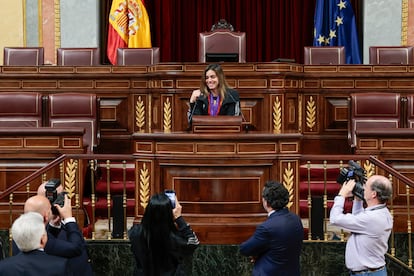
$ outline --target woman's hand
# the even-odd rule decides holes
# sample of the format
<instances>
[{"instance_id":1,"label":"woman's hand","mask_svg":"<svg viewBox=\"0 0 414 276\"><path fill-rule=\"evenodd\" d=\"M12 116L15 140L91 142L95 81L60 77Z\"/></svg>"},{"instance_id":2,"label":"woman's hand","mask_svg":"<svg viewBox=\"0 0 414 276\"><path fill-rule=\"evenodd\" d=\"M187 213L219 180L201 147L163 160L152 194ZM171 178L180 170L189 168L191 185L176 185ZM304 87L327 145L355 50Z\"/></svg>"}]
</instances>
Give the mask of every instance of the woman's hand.
<instances>
[{"instance_id":1,"label":"woman's hand","mask_svg":"<svg viewBox=\"0 0 414 276\"><path fill-rule=\"evenodd\" d=\"M180 217L181 217L182 213L182 207L179 202L177 198L176 199L175 206L176 206L173 210L173 214L174 220L175 220Z\"/></svg>"},{"instance_id":2,"label":"woman's hand","mask_svg":"<svg viewBox=\"0 0 414 276\"><path fill-rule=\"evenodd\" d=\"M190 103L194 103L201 94L201 92L198 88L198 90L194 90L192 93L192 94L190 98Z\"/></svg>"}]
</instances>

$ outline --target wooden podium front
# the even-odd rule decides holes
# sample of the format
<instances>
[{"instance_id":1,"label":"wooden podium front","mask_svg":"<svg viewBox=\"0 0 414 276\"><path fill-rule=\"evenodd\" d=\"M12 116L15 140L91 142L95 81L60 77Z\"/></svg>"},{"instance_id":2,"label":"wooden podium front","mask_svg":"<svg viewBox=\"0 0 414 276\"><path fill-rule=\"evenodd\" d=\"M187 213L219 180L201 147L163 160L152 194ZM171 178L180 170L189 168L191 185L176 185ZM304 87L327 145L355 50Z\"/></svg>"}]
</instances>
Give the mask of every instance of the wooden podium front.
<instances>
[{"instance_id":1,"label":"wooden podium front","mask_svg":"<svg viewBox=\"0 0 414 276\"><path fill-rule=\"evenodd\" d=\"M183 216L192 226L203 244L237 244L245 240L252 234L259 223L265 220L266 213L262 206L262 201L261 193L265 182L270 179L285 181L291 194L290 210L298 213L298 190L295 183L298 172L300 146L302 135L297 133L291 134L247 133L216 133L204 134L177 132L173 133L133 133L133 148L136 165L138 171L136 187L136 220L140 219L151 195L169 188L176 191L178 200L183 205Z\"/></svg>"},{"instance_id":2,"label":"wooden podium front","mask_svg":"<svg viewBox=\"0 0 414 276\"><path fill-rule=\"evenodd\" d=\"M240 133L242 130L242 116L213 116L193 115L192 118L192 129L193 133Z\"/></svg>"}]
</instances>

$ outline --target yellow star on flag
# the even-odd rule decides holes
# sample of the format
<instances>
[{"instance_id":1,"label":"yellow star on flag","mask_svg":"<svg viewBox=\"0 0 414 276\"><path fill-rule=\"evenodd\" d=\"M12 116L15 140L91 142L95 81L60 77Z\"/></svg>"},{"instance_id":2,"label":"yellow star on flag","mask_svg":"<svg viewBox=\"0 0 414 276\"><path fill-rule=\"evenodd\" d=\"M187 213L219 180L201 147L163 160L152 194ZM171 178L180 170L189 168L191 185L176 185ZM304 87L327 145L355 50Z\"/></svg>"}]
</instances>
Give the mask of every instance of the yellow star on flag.
<instances>
[{"instance_id":1,"label":"yellow star on flag","mask_svg":"<svg viewBox=\"0 0 414 276\"><path fill-rule=\"evenodd\" d=\"M341 17L337 17L335 21L337 25L338 26L343 24L343 18Z\"/></svg>"},{"instance_id":2,"label":"yellow star on flag","mask_svg":"<svg viewBox=\"0 0 414 276\"><path fill-rule=\"evenodd\" d=\"M320 35L319 36L317 40L319 43L320 44L322 44L325 40L324 36Z\"/></svg>"},{"instance_id":3,"label":"yellow star on flag","mask_svg":"<svg viewBox=\"0 0 414 276\"><path fill-rule=\"evenodd\" d=\"M347 7L346 6L345 4L347 3L341 0L340 1L337 5L340 9L341 10Z\"/></svg>"}]
</instances>

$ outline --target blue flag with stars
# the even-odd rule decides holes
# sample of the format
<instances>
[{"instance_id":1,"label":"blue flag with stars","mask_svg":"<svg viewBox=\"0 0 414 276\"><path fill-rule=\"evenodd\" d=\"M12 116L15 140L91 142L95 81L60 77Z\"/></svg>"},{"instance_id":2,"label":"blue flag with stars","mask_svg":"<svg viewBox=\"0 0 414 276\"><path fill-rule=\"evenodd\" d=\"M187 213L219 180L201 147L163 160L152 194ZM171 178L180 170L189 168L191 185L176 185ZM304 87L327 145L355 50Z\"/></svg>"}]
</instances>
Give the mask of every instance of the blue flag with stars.
<instances>
[{"instance_id":1,"label":"blue flag with stars","mask_svg":"<svg viewBox=\"0 0 414 276\"><path fill-rule=\"evenodd\" d=\"M351 5L350 0L317 0L316 5L314 19L314 35L313 46L345 46L346 64L361 64L361 59L358 35L357 30L354 13Z\"/></svg>"}]
</instances>

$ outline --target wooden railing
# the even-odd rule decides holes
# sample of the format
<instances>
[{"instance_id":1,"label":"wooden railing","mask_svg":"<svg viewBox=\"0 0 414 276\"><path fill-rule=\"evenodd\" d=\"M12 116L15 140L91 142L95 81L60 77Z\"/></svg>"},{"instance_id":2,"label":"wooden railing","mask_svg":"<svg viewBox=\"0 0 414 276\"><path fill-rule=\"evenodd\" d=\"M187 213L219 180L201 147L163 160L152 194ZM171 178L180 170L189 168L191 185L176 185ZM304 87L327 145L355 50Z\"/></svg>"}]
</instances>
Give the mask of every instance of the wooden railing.
<instances>
[{"instance_id":1,"label":"wooden railing","mask_svg":"<svg viewBox=\"0 0 414 276\"><path fill-rule=\"evenodd\" d=\"M127 240L127 223L135 223L142 215L138 206L134 206L132 213L126 209L131 207L127 202L133 202L143 204L142 194L144 186L149 188L155 193L158 189L142 177L142 173L137 172L133 155L70 154L61 156L35 172L16 183L0 193L0 215L3 222L1 229L9 229L15 218L23 212L23 206L25 199L35 194L37 189L37 184L46 181L58 169L60 173L59 177L64 185L72 202L75 216L86 238L93 240L107 239L105 240L118 239ZM388 206L394 218L394 228L390 238L388 255L390 259L404 265L407 269L412 270L411 212L411 196L410 192L414 187L414 181L373 156L351 155L332 156L322 155L305 155L300 158L301 169L306 170L306 177L297 176L295 188L306 182L307 187L301 189L306 191L305 195L308 215L302 216L308 237L304 237L305 242L345 242L349 233L341 229L331 229L328 216L335 190L339 191L340 185L336 183L332 176L346 166L349 160L355 160L365 169L368 177L373 174L387 175L394 185L394 195ZM108 217L114 217L111 202L114 196L111 192L111 172L114 167L122 171L122 185L123 231L121 236L113 237L114 226L113 221L103 219L103 212ZM322 185L323 209L323 239L315 239L312 234L312 197L316 192L312 183L316 181ZM102 174L106 174L106 194L104 211L97 215L97 208L98 200L96 196L95 186L98 178L102 179ZM135 191L134 195L128 195L126 188L127 184L127 170L132 170L138 179L133 179L135 186ZM406 206L394 205L396 201L400 202L400 196L405 196ZM96 228L98 220L105 223L100 225L100 234ZM405 186L405 193L396 192L401 186ZM293 209L301 213L300 206ZM90 206L84 206L88 198ZM406 246L400 246L401 239ZM314 174L316 169L318 175L318 179ZM299 191L296 195L301 198ZM401 231L404 227L405 231Z\"/></svg>"}]
</instances>

